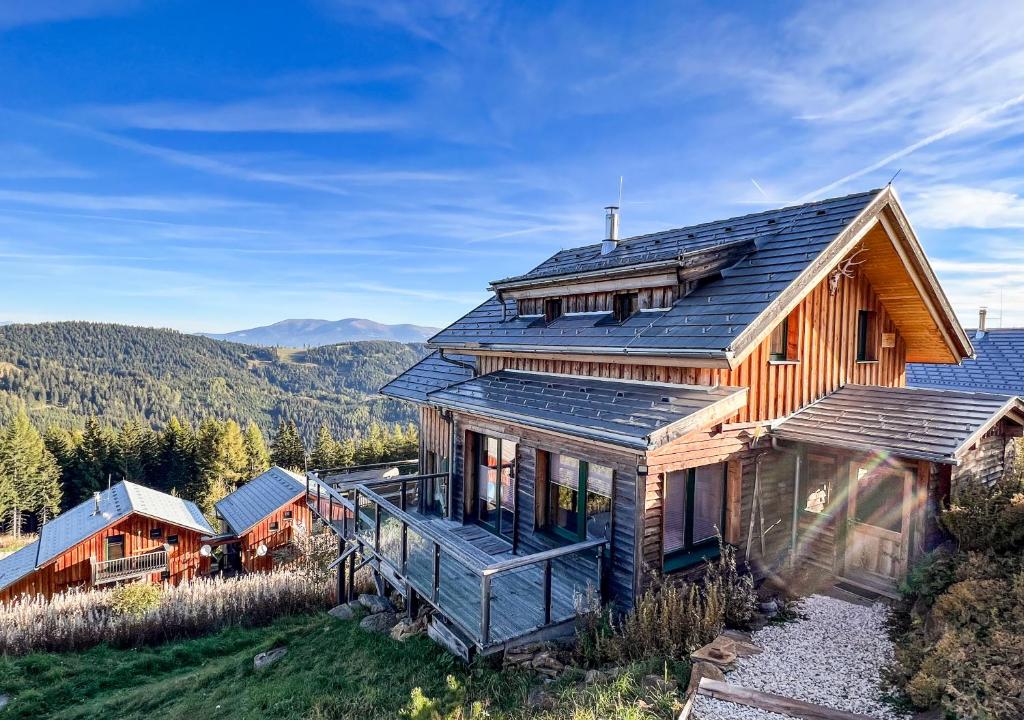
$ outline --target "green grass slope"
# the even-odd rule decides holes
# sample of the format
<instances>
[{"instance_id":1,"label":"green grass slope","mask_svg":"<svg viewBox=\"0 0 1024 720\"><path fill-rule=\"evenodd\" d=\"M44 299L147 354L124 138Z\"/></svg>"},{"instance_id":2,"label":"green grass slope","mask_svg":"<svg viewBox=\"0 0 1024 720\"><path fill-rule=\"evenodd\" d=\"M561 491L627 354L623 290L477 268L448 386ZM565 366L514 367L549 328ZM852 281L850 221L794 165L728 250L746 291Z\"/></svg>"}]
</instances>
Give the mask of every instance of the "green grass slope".
<instances>
[{"instance_id":1,"label":"green grass slope","mask_svg":"<svg viewBox=\"0 0 1024 720\"><path fill-rule=\"evenodd\" d=\"M384 341L357 342L303 350L259 348L160 329L81 322L61 322L0 326L0 413L8 412L23 400L39 425L80 426L90 414L116 425L140 417L159 427L173 415L193 423L205 416L255 421L268 433L283 414L296 419L308 441L312 439L321 423L326 423L337 437L363 431L375 420L390 423L415 420L411 406L376 395L377 388L424 356L425 347Z\"/></svg>"}]
</instances>

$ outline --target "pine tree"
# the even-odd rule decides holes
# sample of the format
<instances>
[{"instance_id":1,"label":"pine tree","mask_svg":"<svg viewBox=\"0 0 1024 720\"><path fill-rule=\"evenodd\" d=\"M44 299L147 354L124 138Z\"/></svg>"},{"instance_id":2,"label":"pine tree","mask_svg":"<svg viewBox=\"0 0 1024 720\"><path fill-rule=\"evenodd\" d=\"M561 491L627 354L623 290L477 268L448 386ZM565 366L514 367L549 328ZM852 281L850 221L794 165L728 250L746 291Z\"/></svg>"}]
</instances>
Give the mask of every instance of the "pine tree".
<instances>
[{"instance_id":1,"label":"pine tree","mask_svg":"<svg viewBox=\"0 0 1024 720\"><path fill-rule=\"evenodd\" d=\"M261 430L251 420L246 427L244 442L246 457L246 478L251 479L267 470L270 464L268 451Z\"/></svg>"},{"instance_id":2,"label":"pine tree","mask_svg":"<svg viewBox=\"0 0 1024 720\"><path fill-rule=\"evenodd\" d=\"M195 454L196 444L195 436L189 426L180 422L176 417L172 417L160 437L159 482L155 488L167 492L177 489L179 493L192 484L197 471Z\"/></svg>"},{"instance_id":3,"label":"pine tree","mask_svg":"<svg viewBox=\"0 0 1024 720\"><path fill-rule=\"evenodd\" d=\"M192 482L185 487L185 497L195 502L207 517L211 519L215 517L215 503L224 497L240 476L232 466L232 462L239 462L238 458L230 458L227 448L227 425L211 418L203 419L197 433L196 450L197 471L192 478ZM238 431L238 447L243 457L241 461L244 465L244 449L241 443L241 435Z\"/></svg>"},{"instance_id":4,"label":"pine tree","mask_svg":"<svg viewBox=\"0 0 1024 720\"><path fill-rule=\"evenodd\" d=\"M86 422L81 441L77 446L73 463L72 485L66 489L68 495L67 502L69 507L76 505L88 498L94 493L105 490L115 469L114 457L115 439L112 432L107 428L101 426L95 417L90 417Z\"/></svg>"},{"instance_id":5,"label":"pine tree","mask_svg":"<svg viewBox=\"0 0 1024 720\"><path fill-rule=\"evenodd\" d=\"M326 424L322 424L319 431L315 446L312 452L310 460L314 468L323 469L334 467L338 467L338 460L340 453L340 446L333 438Z\"/></svg>"},{"instance_id":6,"label":"pine tree","mask_svg":"<svg viewBox=\"0 0 1024 720\"><path fill-rule=\"evenodd\" d=\"M294 420L282 420L271 446L271 459L274 464L291 470L304 471L306 463L305 448L299 435Z\"/></svg>"},{"instance_id":7,"label":"pine tree","mask_svg":"<svg viewBox=\"0 0 1024 720\"><path fill-rule=\"evenodd\" d=\"M0 474L7 479L0 483L0 491L8 495L2 500L12 514L12 530L19 535L23 522L23 513L27 513L34 519L41 519L45 516L55 514L59 508L60 496L59 478L60 472L53 455L47 450L41 435L31 423L25 411L22 407L17 414L0 429Z\"/></svg>"},{"instance_id":8,"label":"pine tree","mask_svg":"<svg viewBox=\"0 0 1024 720\"><path fill-rule=\"evenodd\" d=\"M353 465L355 461L356 451L356 443L352 437L348 437L337 443L337 453L335 459L335 467L344 467Z\"/></svg>"},{"instance_id":9,"label":"pine tree","mask_svg":"<svg viewBox=\"0 0 1024 720\"><path fill-rule=\"evenodd\" d=\"M138 483L144 479L146 464L143 430L137 421L130 420L123 425L117 437L116 446L116 463L118 468L120 479Z\"/></svg>"}]
</instances>

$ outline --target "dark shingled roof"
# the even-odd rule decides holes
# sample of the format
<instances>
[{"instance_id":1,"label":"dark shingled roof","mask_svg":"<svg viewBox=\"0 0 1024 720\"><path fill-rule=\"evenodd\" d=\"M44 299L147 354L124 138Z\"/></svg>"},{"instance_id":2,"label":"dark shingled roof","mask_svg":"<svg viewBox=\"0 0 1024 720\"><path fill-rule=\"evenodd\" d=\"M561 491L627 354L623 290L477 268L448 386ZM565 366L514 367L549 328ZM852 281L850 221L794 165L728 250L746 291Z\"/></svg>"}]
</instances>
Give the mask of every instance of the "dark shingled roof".
<instances>
[{"instance_id":1,"label":"dark shingled roof","mask_svg":"<svg viewBox=\"0 0 1024 720\"><path fill-rule=\"evenodd\" d=\"M974 360L965 360L959 365L913 363L907 365L907 385L919 387L955 389L968 391L1002 393L1024 396L1024 328L989 329L980 336L973 330L966 331L971 337L976 356Z\"/></svg>"},{"instance_id":2,"label":"dark shingled roof","mask_svg":"<svg viewBox=\"0 0 1024 720\"><path fill-rule=\"evenodd\" d=\"M381 394L397 398L417 402L425 402L429 393L472 378L474 374L469 368L447 359L439 352L435 351L392 380L380 389ZM476 357L469 355L462 355L455 353L446 353L449 358L475 367Z\"/></svg>"},{"instance_id":3,"label":"dark shingled roof","mask_svg":"<svg viewBox=\"0 0 1024 720\"><path fill-rule=\"evenodd\" d=\"M711 245L753 240L757 248L667 310L641 311L620 325L607 322L610 314L566 315L545 326L532 317L516 318L516 302L506 299L504 315L501 304L495 296L432 338L430 343L446 347L503 346L513 347L540 346L564 353L587 348L599 352L642 351L652 353L667 350L721 356L744 329L867 207L880 191L873 191L626 239L609 255L600 257L600 243L560 252L520 278L543 277L600 269L614 262L625 266L674 257Z\"/></svg>"},{"instance_id":4,"label":"dark shingled roof","mask_svg":"<svg viewBox=\"0 0 1024 720\"><path fill-rule=\"evenodd\" d=\"M780 438L829 446L868 451L884 451L900 457L921 459L950 464L956 463L960 453L1004 415L1012 412L1018 419L1024 411L1024 403L1014 396L916 388L901 388L848 385L801 410L779 424L772 432Z\"/></svg>"},{"instance_id":5,"label":"dark shingled roof","mask_svg":"<svg viewBox=\"0 0 1024 720\"><path fill-rule=\"evenodd\" d=\"M429 400L440 405L597 441L603 441L640 450L646 450L670 438L663 430L688 418L708 423L734 411L745 401L746 389L729 387L700 387L643 382L605 380L594 378L503 370L470 380L430 394Z\"/></svg>"}]
</instances>

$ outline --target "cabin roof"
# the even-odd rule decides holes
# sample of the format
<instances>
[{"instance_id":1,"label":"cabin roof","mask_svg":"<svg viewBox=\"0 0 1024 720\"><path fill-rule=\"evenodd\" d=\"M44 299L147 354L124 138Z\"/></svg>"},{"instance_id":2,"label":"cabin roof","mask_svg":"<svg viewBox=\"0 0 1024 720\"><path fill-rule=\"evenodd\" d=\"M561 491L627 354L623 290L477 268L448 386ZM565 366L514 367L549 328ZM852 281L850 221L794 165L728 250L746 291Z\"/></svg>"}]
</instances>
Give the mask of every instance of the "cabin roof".
<instances>
[{"instance_id":1,"label":"cabin roof","mask_svg":"<svg viewBox=\"0 0 1024 720\"><path fill-rule=\"evenodd\" d=\"M454 353L446 353L447 358L438 351L434 351L382 387L379 391L384 395L417 402L425 402L429 393L472 378L474 373L470 368L452 361L452 359L475 367L476 359L473 355L462 355Z\"/></svg>"},{"instance_id":2,"label":"cabin roof","mask_svg":"<svg viewBox=\"0 0 1024 720\"><path fill-rule=\"evenodd\" d=\"M673 308L639 312L621 325L608 324L606 316L598 314L566 315L545 326L532 317L516 318L516 301L506 299L504 312L496 295L429 340L433 345L449 347L495 344L511 347L542 346L575 349L691 350L696 353L724 355L738 335L877 197L878 189L847 196L625 239L608 255L600 256L600 243L558 252L525 275L505 281L560 275L565 277L612 263L630 264L675 257L683 253L720 244L752 239L757 247L722 274L675 303Z\"/></svg>"},{"instance_id":3,"label":"cabin roof","mask_svg":"<svg viewBox=\"0 0 1024 720\"><path fill-rule=\"evenodd\" d=\"M127 481L122 481L99 494L99 513L94 499L87 500L52 519L41 527L39 539L24 549L0 561L0 590L34 570L44 565L86 539L132 513L136 513L177 526L212 535L213 530L195 503ZM34 548L31 554L31 567L25 569L29 561L29 554L21 555L28 547Z\"/></svg>"},{"instance_id":4,"label":"cabin roof","mask_svg":"<svg viewBox=\"0 0 1024 720\"><path fill-rule=\"evenodd\" d=\"M885 188L621 240L615 250L601 257L599 243L559 252L526 274L493 282L495 295L428 341L436 347L473 351L674 357L732 367L769 333L774 325L872 230L875 234L869 263L863 271L882 275L890 295L879 293L883 302L906 308L907 312L891 313L908 342L908 356L922 360L956 362L971 355L971 347L904 216L893 188ZM566 313L547 324L541 316L518 316L513 290L545 282L559 296L559 287L607 272L623 273L621 268L670 267L673 260L682 272L690 255L699 254L698 267L712 268L720 264L705 252L717 248L729 260L719 270L698 281L696 287L669 307L641 310L619 324L609 312ZM530 292L546 293L535 286Z\"/></svg>"},{"instance_id":5,"label":"cabin roof","mask_svg":"<svg viewBox=\"0 0 1024 720\"><path fill-rule=\"evenodd\" d=\"M854 450L887 452L900 457L922 459L945 464L958 464L962 454L1003 417L1010 415L1018 422L1024 422L1024 402L1014 396L946 390L847 385L804 408L776 426L772 432L780 438Z\"/></svg>"},{"instance_id":6,"label":"cabin roof","mask_svg":"<svg viewBox=\"0 0 1024 720\"><path fill-rule=\"evenodd\" d=\"M235 535L241 536L266 517L305 492L306 486L302 476L274 465L263 473L250 480L215 504L218 516L222 518Z\"/></svg>"},{"instance_id":7,"label":"cabin roof","mask_svg":"<svg viewBox=\"0 0 1024 720\"><path fill-rule=\"evenodd\" d=\"M502 370L429 393L429 401L443 406L595 441L601 441L636 450L646 451L701 425L705 425L733 413L746 399L746 388L702 387Z\"/></svg>"},{"instance_id":8,"label":"cabin roof","mask_svg":"<svg viewBox=\"0 0 1024 720\"><path fill-rule=\"evenodd\" d=\"M1024 396L1024 328L998 328L979 333L975 330L968 330L977 357L965 360L959 365L912 363L907 365L907 385L919 387L984 392L1001 393Z\"/></svg>"}]
</instances>

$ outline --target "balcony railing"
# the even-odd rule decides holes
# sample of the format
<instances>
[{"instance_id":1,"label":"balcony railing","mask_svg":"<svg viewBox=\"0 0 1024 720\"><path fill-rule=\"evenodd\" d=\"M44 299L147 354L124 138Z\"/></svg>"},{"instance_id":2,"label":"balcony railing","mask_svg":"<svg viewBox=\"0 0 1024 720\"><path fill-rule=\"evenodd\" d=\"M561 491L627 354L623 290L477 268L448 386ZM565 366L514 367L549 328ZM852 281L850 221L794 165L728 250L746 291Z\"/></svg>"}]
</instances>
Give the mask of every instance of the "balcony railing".
<instances>
[{"instance_id":1,"label":"balcony railing","mask_svg":"<svg viewBox=\"0 0 1024 720\"><path fill-rule=\"evenodd\" d=\"M589 590L600 593L605 540L591 540L539 553L498 560L413 512L430 480L443 476L447 483L447 474L381 480L357 486L345 496L311 477L308 486L309 506L342 537L359 543L363 557L377 563L377 567L437 609L481 649L496 646L548 626L574 619L579 598ZM349 588L356 563L349 562Z\"/></svg>"},{"instance_id":2,"label":"balcony railing","mask_svg":"<svg viewBox=\"0 0 1024 720\"><path fill-rule=\"evenodd\" d=\"M162 571L168 569L168 553L166 547L158 550L111 560L101 561L92 560L92 584L96 585L138 577Z\"/></svg>"}]
</instances>

